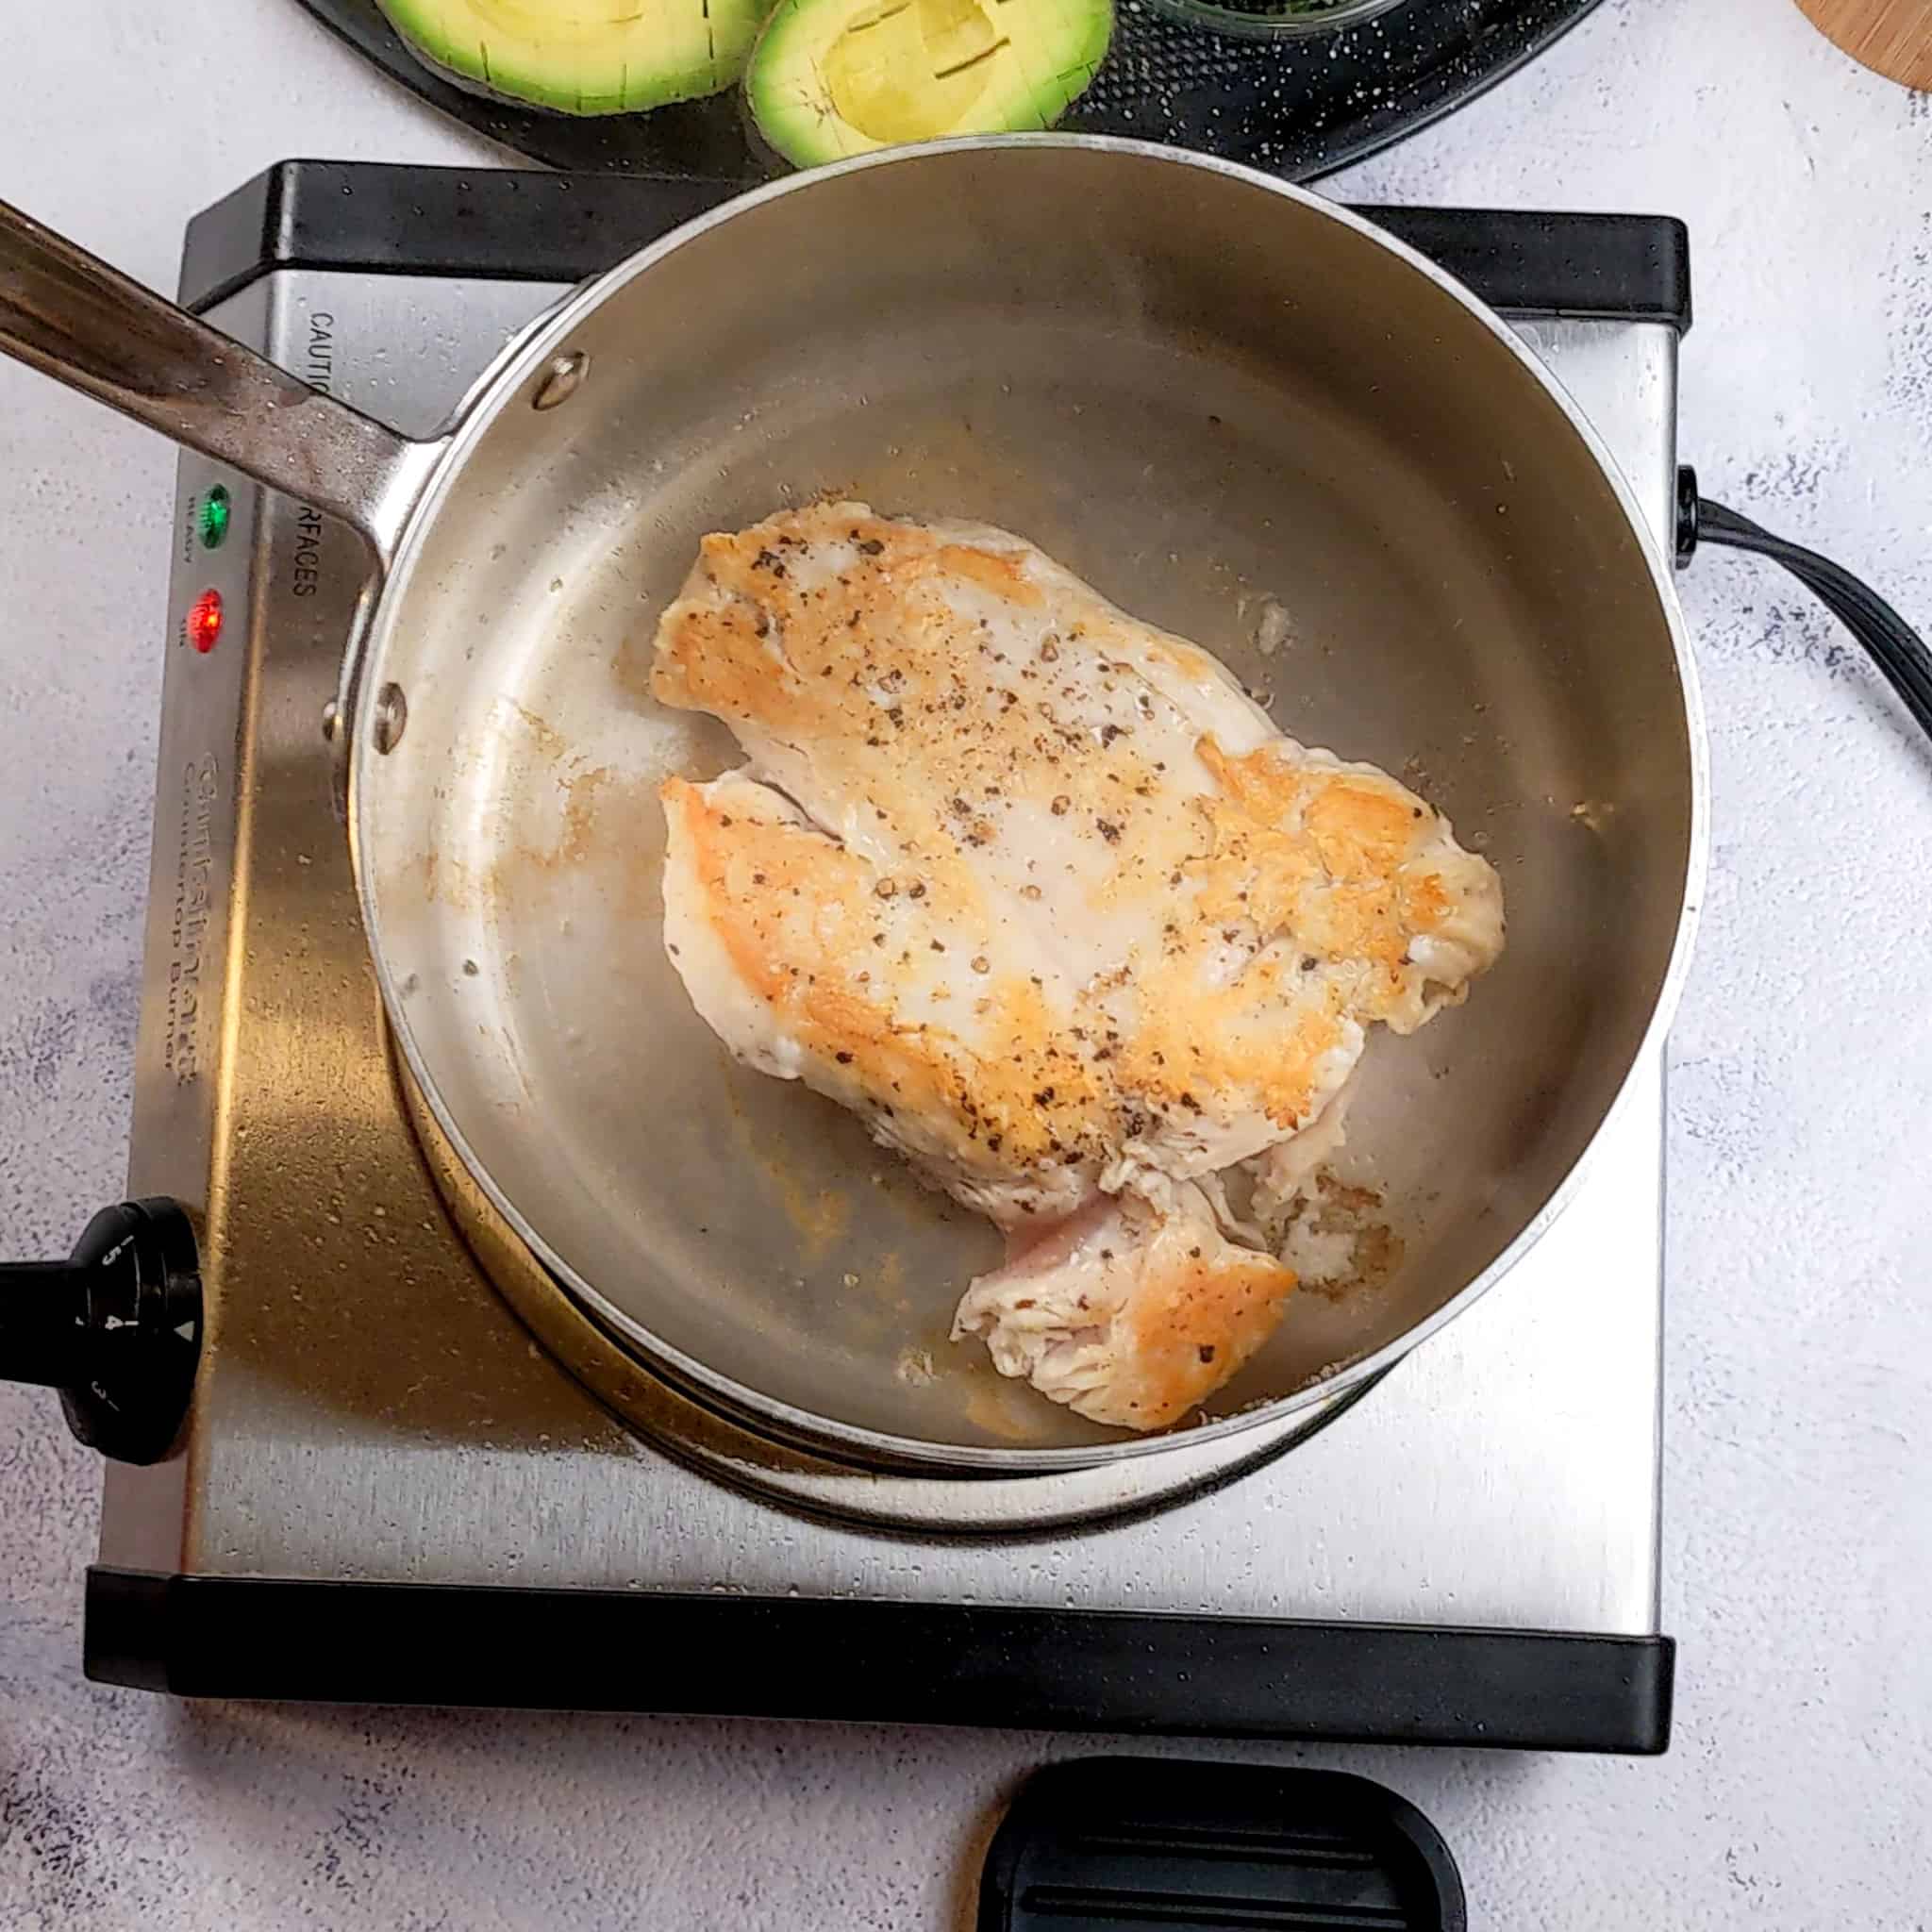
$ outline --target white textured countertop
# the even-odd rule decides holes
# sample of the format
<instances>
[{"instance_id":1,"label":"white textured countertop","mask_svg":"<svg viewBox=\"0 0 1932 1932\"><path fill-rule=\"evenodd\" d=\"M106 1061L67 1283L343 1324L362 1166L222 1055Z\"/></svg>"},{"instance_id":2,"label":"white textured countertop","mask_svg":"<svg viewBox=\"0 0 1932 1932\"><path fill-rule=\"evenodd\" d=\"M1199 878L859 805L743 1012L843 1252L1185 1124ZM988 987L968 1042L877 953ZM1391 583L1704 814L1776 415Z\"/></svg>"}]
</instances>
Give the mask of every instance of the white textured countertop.
<instances>
[{"instance_id":1,"label":"white textured countertop","mask_svg":"<svg viewBox=\"0 0 1932 1932\"><path fill-rule=\"evenodd\" d=\"M1768 1924L1792 1931L1932 1924L1932 757L1830 622L1770 570L1710 553L1684 582L1714 735L1715 858L1700 958L1673 1041L1664 1624L1681 1641L1675 1747L1655 1763L1366 1749L1249 1754L1361 1769L1414 1797L1446 1833L1469 1881L1474 1924L1494 1928ZM585 1717L178 1706L80 1680L78 1599L93 1540L99 1474L37 1392L0 1391L0 1928L199 1927L949 1927L966 1923L980 1851L1002 1796L1027 1767L1093 1742L1017 1736ZM1684 448L1711 492L1869 573L1909 615L1932 625L1932 108L1838 57L1783 0L1611 0L1551 56L1472 108L1339 184L1362 198L1667 210L1692 225L1698 318L1685 364ZM10 365L0 372L0 1250L56 1254L122 1186L174 458L160 442ZM10 25L0 71L0 192L152 284L172 289L184 219L271 161L292 154L440 161L501 158L370 74L286 0L194 7L83 0Z\"/></svg>"}]
</instances>

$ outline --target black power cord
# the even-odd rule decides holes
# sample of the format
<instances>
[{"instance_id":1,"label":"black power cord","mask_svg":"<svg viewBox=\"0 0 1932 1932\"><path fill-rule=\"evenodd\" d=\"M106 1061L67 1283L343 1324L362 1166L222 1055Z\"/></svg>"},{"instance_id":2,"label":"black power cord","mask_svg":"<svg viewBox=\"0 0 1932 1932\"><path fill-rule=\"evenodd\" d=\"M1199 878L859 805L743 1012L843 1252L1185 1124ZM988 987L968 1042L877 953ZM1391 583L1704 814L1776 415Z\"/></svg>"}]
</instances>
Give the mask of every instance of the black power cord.
<instances>
[{"instance_id":1,"label":"black power cord","mask_svg":"<svg viewBox=\"0 0 1932 1932\"><path fill-rule=\"evenodd\" d=\"M1932 737L1932 652L1898 611L1874 590L1830 558L1776 536L1741 514L1700 495L1694 471L1687 467L1679 471L1676 545L1678 566L1688 563L1701 543L1711 543L1762 556L1784 566L1834 613L1861 645L1924 731Z\"/></svg>"}]
</instances>

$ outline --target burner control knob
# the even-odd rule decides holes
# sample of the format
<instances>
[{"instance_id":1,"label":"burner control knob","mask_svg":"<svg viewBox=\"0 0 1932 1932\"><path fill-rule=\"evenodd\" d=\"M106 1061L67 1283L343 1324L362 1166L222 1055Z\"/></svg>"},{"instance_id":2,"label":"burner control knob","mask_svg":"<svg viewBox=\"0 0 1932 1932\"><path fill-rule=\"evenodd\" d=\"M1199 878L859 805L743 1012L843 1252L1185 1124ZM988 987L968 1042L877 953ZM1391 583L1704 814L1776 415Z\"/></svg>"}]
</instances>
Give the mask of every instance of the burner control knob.
<instances>
[{"instance_id":1,"label":"burner control knob","mask_svg":"<svg viewBox=\"0 0 1932 1932\"><path fill-rule=\"evenodd\" d=\"M192 1391L202 1338L202 1293L196 1241L185 1211L171 1199L148 1198L112 1206L93 1217L66 1262L0 1264L0 1378L57 1388L72 1431L80 1441L118 1460L151 1464L165 1456L180 1429Z\"/></svg>"}]
</instances>

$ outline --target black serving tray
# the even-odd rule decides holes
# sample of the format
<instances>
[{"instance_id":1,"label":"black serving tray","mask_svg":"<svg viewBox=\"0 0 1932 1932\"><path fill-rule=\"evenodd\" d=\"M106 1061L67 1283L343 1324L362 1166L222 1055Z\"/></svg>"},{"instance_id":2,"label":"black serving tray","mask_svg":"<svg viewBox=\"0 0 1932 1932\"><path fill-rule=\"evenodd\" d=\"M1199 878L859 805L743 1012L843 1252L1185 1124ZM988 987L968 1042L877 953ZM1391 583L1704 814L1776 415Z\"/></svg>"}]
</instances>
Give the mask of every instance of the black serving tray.
<instances>
[{"instance_id":1,"label":"black serving tray","mask_svg":"<svg viewBox=\"0 0 1932 1932\"><path fill-rule=\"evenodd\" d=\"M1160 141L1259 166L1291 179L1309 179L1362 158L1461 105L1541 51L1597 5L1597 0L1411 0L1355 28L1274 42L1179 25L1141 0L1119 0L1116 36L1099 77L1059 125L1068 130ZM458 90L415 59L371 0L299 0L310 12L409 91L484 135L546 166L580 171L649 172L737 182L773 170L749 140L736 92L644 114L582 119L522 109Z\"/></svg>"}]
</instances>

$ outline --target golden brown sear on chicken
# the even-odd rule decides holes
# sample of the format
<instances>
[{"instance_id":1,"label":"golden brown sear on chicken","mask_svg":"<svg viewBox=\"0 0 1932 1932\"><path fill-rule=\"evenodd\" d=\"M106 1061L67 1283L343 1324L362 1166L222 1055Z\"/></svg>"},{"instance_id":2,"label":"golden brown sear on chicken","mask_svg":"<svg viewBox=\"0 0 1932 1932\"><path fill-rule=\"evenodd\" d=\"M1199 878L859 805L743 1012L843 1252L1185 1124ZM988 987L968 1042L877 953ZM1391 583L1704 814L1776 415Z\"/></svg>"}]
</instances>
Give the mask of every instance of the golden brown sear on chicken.
<instances>
[{"instance_id":1,"label":"golden brown sear on chicken","mask_svg":"<svg viewBox=\"0 0 1932 1932\"><path fill-rule=\"evenodd\" d=\"M1132 620L1024 540L989 527L891 520L849 502L785 511L740 533L712 535L658 632L653 689L665 703L719 716L741 741L749 763L710 784L667 783L666 940L697 1010L740 1058L848 1105L930 1180L1008 1230L1015 1259L968 1293L958 1331L984 1335L998 1365L1094 1419L1143 1429L1175 1420L1265 1339L1291 1275L1226 1241L1196 1183L1264 1153L1314 1123L1349 1075L1375 1022L1407 1033L1461 993L1502 946L1501 887L1435 810L1381 771L1295 745L1205 650ZM1163 1302L1193 1305L1188 1375L1142 1375ZM1213 1254L1247 1293L1204 1294L1201 1270L1170 1268L1175 1228ZM1055 1329L1024 1299L1028 1255L1053 1259L1068 1325ZM1109 1241L1052 1244L1056 1224L1082 1226L1111 1215Z\"/></svg>"}]
</instances>

